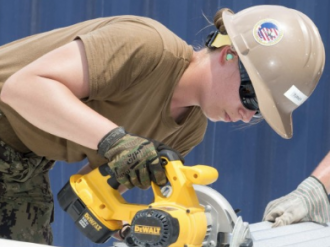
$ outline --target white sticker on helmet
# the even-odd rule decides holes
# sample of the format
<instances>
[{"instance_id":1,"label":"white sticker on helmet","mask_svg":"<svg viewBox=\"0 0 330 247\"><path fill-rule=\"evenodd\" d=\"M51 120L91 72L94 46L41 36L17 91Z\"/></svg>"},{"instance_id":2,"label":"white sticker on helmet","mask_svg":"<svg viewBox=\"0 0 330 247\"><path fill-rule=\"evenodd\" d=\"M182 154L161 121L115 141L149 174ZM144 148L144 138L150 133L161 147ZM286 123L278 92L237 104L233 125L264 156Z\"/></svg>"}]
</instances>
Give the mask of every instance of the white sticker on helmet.
<instances>
[{"instance_id":1,"label":"white sticker on helmet","mask_svg":"<svg viewBox=\"0 0 330 247\"><path fill-rule=\"evenodd\" d=\"M290 89L285 92L284 95L291 101L298 106L300 106L303 102L307 100L308 96L307 96L296 87L293 84Z\"/></svg>"}]
</instances>

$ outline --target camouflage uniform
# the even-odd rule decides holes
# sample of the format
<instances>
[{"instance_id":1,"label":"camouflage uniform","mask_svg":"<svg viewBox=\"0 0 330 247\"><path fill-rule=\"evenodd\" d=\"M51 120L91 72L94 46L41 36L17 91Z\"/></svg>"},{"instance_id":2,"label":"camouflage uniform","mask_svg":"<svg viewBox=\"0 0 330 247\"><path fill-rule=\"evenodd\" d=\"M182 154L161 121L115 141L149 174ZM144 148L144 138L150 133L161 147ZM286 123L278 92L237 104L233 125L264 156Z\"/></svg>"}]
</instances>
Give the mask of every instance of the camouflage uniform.
<instances>
[{"instance_id":1,"label":"camouflage uniform","mask_svg":"<svg viewBox=\"0 0 330 247\"><path fill-rule=\"evenodd\" d=\"M36 243L51 244L53 238L50 224L53 220L53 196L50 187L48 173L54 162L38 156L32 153L25 154L23 155L10 147L0 140L0 238L11 239Z\"/></svg>"}]
</instances>

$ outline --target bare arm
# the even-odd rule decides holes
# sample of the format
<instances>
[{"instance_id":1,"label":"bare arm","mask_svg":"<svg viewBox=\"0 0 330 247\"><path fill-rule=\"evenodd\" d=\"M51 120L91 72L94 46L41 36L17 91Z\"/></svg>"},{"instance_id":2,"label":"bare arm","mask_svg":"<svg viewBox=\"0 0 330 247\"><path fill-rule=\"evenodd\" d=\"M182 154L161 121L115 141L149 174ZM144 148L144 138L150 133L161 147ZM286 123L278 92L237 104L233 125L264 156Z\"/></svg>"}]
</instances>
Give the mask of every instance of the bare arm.
<instances>
[{"instance_id":1,"label":"bare arm","mask_svg":"<svg viewBox=\"0 0 330 247\"><path fill-rule=\"evenodd\" d=\"M12 107L15 111L32 124L46 132L65 139L70 140L83 146L96 150L102 138L118 126L89 107L80 100L90 96L88 66L84 47L82 41L77 40L69 43L44 55L12 75L4 84L0 97L2 101ZM116 158L117 162L109 168L114 169L120 166L125 172L139 175L134 177L126 176L119 182L129 188L136 186L142 188L146 188L150 186L149 172L154 174L157 183L161 185L167 180L159 161L157 146L152 142L142 137L131 135L120 128L114 133L120 135L120 141L113 143L108 139L103 144L102 155L109 160ZM136 149L140 150L140 155L133 155ZM149 160L153 160L152 169L149 168ZM136 166L131 166L132 159Z\"/></svg>"},{"instance_id":2,"label":"bare arm","mask_svg":"<svg viewBox=\"0 0 330 247\"><path fill-rule=\"evenodd\" d=\"M313 172L312 175L319 179L323 184L325 187L329 195L330 193L330 151L324 158Z\"/></svg>"},{"instance_id":3,"label":"bare arm","mask_svg":"<svg viewBox=\"0 0 330 247\"><path fill-rule=\"evenodd\" d=\"M5 82L0 96L2 101L10 106L15 110L23 117L32 124L45 131L55 135L72 141L89 148L96 149L99 142L108 132L118 126L113 123L84 104L79 100L89 96L88 72L88 68L85 51L82 42L78 40L70 43L52 51L33 62L14 74Z\"/></svg>"}]
</instances>

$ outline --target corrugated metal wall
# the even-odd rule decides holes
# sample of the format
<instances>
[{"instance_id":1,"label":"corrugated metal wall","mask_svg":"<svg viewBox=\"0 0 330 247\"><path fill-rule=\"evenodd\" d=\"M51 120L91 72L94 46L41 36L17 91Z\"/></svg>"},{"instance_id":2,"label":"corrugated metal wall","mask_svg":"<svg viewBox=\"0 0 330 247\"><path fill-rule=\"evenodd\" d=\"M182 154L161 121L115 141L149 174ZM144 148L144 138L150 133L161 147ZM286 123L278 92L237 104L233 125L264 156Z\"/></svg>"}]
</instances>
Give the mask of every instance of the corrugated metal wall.
<instances>
[{"instance_id":1,"label":"corrugated metal wall","mask_svg":"<svg viewBox=\"0 0 330 247\"><path fill-rule=\"evenodd\" d=\"M234 208L241 208L243 219L251 223L260 221L265 207L270 200L286 194L295 188L299 182L309 175L330 148L330 136L327 129L330 125L329 79L330 73L328 61L325 67L325 72L319 85L310 99L293 113L294 127L294 137L290 140L285 140L276 135L265 122L254 125L238 124L210 123L204 140L186 159L186 164L191 165L199 163L206 164L216 167L220 174L218 181L212 185L225 196ZM212 29L208 24L203 15L212 20L214 14L219 8L228 7L236 11L250 6L262 4L278 4L297 9L308 15L317 25L323 38L326 50L329 53L330 17L330 1L317 0L207 0L77 0L0 0L0 44L4 44L19 38L36 33L72 24L89 19L106 16L128 14L147 16L160 21L189 43L196 46L202 44L205 37ZM56 219L53 225L55 241L55 245L68 247L85 246L96 246L84 238L74 227L72 223L56 204ZM76 172L80 165L59 163L50 174L54 193L55 195L68 179L70 175ZM128 201L143 203L151 202L152 196L150 191L132 190L125 197ZM110 246L109 243L98 246Z\"/></svg>"}]
</instances>

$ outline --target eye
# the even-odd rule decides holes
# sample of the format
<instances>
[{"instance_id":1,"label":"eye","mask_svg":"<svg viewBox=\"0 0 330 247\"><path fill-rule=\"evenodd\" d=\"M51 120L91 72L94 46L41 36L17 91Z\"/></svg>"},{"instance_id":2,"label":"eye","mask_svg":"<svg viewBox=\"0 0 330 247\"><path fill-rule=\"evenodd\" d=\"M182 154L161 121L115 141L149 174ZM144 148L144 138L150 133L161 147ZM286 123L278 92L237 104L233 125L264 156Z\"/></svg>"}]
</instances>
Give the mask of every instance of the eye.
<instances>
[{"instance_id":1,"label":"eye","mask_svg":"<svg viewBox=\"0 0 330 247\"><path fill-rule=\"evenodd\" d=\"M240 92L242 95L243 96L254 96L255 93L253 88L252 85L241 85L240 88Z\"/></svg>"},{"instance_id":2,"label":"eye","mask_svg":"<svg viewBox=\"0 0 330 247\"><path fill-rule=\"evenodd\" d=\"M251 90L248 88L243 87L242 90L242 91L244 94L248 94L251 93Z\"/></svg>"}]
</instances>

